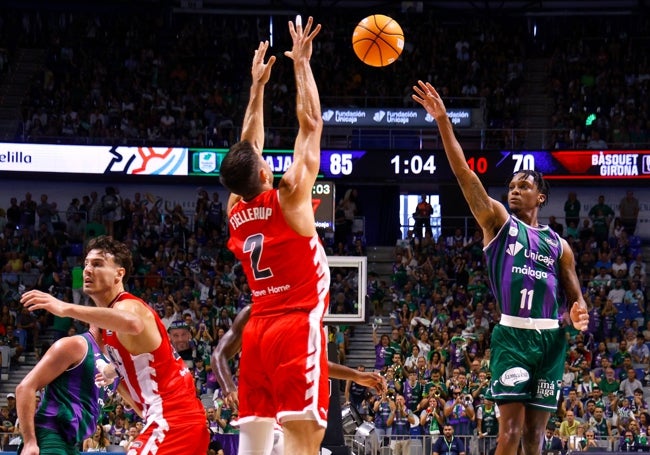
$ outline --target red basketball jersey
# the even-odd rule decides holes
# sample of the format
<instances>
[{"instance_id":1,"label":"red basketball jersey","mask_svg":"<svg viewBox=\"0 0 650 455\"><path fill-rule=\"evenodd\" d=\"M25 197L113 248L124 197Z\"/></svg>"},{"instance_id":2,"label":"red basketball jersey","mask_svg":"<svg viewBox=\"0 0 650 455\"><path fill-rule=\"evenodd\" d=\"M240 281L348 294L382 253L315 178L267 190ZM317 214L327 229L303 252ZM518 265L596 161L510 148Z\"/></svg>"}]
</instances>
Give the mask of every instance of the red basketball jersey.
<instances>
[{"instance_id":1,"label":"red basketball jersey","mask_svg":"<svg viewBox=\"0 0 650 455\"><path fill-rule=\"evenodd\" d=\"M115 332L103 329L103 337L108 355L128 389L132 398L142 407L146 425L155 422L164 427L168 425L173 428L172 424L187 424L205 422L205 411L201 401L197 398L193 375L171 345L167 332L159 317L151 307L134 295L124 292L115 301L134 300L141 302L147 310L152 312L162 339L160 346L154 352L135 355L130 354L119 341Z\"/></svg>"},{"instance_id":2,"label":"red basketball jersey","mask_svg":"<svg viewBox=\"0 0 650 455\"><path fill-rule=\"evenodd\" d=\"M274 189L262 193L250 201L239 201L232 209L229 218L230 237L228 243L229 248L241 262L245 272L252 292L253 300L251 315L263 315L284 313L299 310L323 316L326 308L326 297L329 290L330 274L325 252L317 235L310 237L299 235L288 225L280 208L278 190Z\"/></svg>"}]
</instances>

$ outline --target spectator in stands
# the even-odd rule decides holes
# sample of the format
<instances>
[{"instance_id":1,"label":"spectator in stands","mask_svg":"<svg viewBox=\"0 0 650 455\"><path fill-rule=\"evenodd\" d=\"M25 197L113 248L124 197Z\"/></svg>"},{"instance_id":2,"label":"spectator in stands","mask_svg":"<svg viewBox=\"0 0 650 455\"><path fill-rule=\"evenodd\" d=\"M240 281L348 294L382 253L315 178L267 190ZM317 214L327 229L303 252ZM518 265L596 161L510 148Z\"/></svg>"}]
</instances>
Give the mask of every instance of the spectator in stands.
<instances>
[{"instance_id":1,"label":"spectator in stands","mask_svg":"<svg viewBox=\"0 0 650 455\"><path fill-rule=\"evenodd\" d=\"M0 409L0 429L4 434L2 438L3 446L5 446L9 443L10 433L14 433L16 426L16 418L11 416L9 406L2 406ZM7 395L7 400L9 404L10 400L15 408L15 394L11 393Z\"/></svg>"},{"instance_id":2,"label":"spectator in stands","mask_svg":"<svg viewBox=\"0 0 650 455\"><path fill-rule=\"evenodd\" d=\"M606 438L613 441L613 434L610 421L605 417L605 409L601 406L596 406L594 409L594 415L586 422L592 430L593 429L597 437L602 439Z\"/></svg>"},{"instance_id":3,"label":"spectator in stands","mask_svg":"<svg viewBox=\"0 0 650 455\"><path fill-rule=\"evenodd\" d=\"M571 370L569 361L565 361L564 365L564 369L561 382L561 386L567 390L573 387L577 381L575 372Z\"/></svg>"},{"instance_id":4,"label":"spectator in stands","mask_svg":"<svg viewBox=\"0 0 650 455\"><path fill-rule=\"evenodd\" d=\"M570 389L568 395L568 397L562 402L561 406L568 420L569 413L576 418L581 418L584 412L584 406L582 402L578 397L577 391L574 389Z\"/></svg>"},{"instance_id":5,"label":"spectator in stands","mask_svg":"<svg viewBox=\"0 0 650 455\"><path fill-rule=\"evenodd\" d=\"M628 350L628 344L626 340L622 339L618 344L618 350L614 353L613 360L612 364L614 368L618 370L622 368L625 358L632 358Z\"/></svg>"},{"instance_id":6,"label":"spectator in stands","mask_svg":"<svg viewBox=\"0 0 650 455\"><path fill-rule=\"evenodd\" d=\"M640 284L643 285L645 284L646 274L646 264L643 260L643 255L640 253L635 256L635 260L628 265L628 273L630 278L634 278L637 274L639 276Z\"/></svg>"},{"instance_id":7,"label":"spectator in stands","mask_svg":"<svg viewBox=\"0 0 650 455\"><path fill-rule=\"evenodd\" d=\"M39 226L44 224L46 226L49 233L53 233L54 230L53 226L52 221L57 214L56 207L56 202L52 203L48 202L48 194L42 194L40 198L41 202L36 208L36 211L39 217Z\"/></svg>"},{"instance_id":8,"label":"spectator in stands","mask_svg":"<svg viewBox=\"0 0 650 455\"><path fill-rule=\"evenodd\" d=\"M589 140L586 145L586 149L602 150L606 150L608 147L606 141L602 139L598 130L594 128L591 133L591 136Z\"/></svg>"},{"instance_id":9,"label":"spectator in stands","mask_svg":"<svg viewBox=\"0 0 650 455\"><path fill-rule=\"evenodd\" d=\"M641 447L636 437L632 431L626 431L623 433L623 437L619 443L617 450L623 452L638 452Z\"/></svg>"},{"instance_id":10,"label":"spectator in stands","mask_svg":"<svg viewBox=\"0 0 650 455\"><path fill-rule=\"evenodd\" d=\"M187 321L181 320L174 320L169 325L168 330L171 343L177 353L185 362L189 369L194 367L194 351L195 347L192 340L193 336L190 330L190 325L188 325Z\"/></svg>"},{"instance_id":11,"label":"spectator in stands","mask_svg":"<svg viewBox=\"0 0 650 455\"><path fill-rule=\"evenodd\" d=\"M26 352L33 352L36 346L40 346L40 325L35 315L26 308L23 307L16 318L16 328L25 334L25 338L26 340L24 346Z\"/></svg>"},{"instance_id":12,"label":"spectator in stands","mask_svg":"<svg viewBox=\"0 0 650 455\"><path fill-rule=\"evenodd\" d=\"M565 220L567 227L573 222L576 229L580 224L580 216L581 204L577 197L576 192L570 191L564 205Z\"/></svg>"},{"instance_id":13,"label":"spectator in stands","mask_svg":"<svg viewBox=\"0 0 650 455\"><path fill-rule=\"evenodd\" d=\"M392 432L392 425L395 413L396 405L393 396L389 395L388 391L384 391L378 400L376 400L373 406L375 431L379 439L381 444L385 436L391 436Z\"/></svg>"},{"instance_id":14,"label":"spectator in stands","mask_svg":"<svg viewBox=\"0 0 650 455\"><path fill-rule=\"evenodd\" d=\"M105 192L100 201L102 219L107 235L111 236L115 236L115 222L120 220L122 215L122 200L115 187L111 186L105 187Z\"/></svg>"},{"instance_id":15,"label":"spectator in stands","mask_svg":"<svg viewBox=\"0 0 650 455\"><path fill-rule=\"evenodd\" d=\"M11 323L5 326L6 335L0 337L0 344L4 345L9 347L11 356L11 365L17 366L24 362L23 354L25 349L21 343L19 339L15 334L15 326Z\"/></svg>"},{"instance_id":16,"label":"spectator in stands","mask_svg":"<svg viewBox=\"0 0 650 455\"><path fill-rule=\"evenodd\" d=\"M496 447L498 433L499 419L500 415L498 407L494 402L489 399L483 399L481 403L477 408L476 417L477 432L479 440L479 451L483 454L487 454Z\"/></svg>"},{"instance_id":17,"label":"spectator in stands","mask_svg":"<svg viewBox=\"0 0 650 455\"><path fill-rule=\"evenodd\" d=\"M36 220L36 216L37 206L36 202L32 198L32 196L30 192L25 193L25 198L20 204L20 225L21 229L27 230L28 232L33 233L35 228Z\"/></svg>"},{"instance_id":18,"label":"spectator in stands","mask_svg":"<svg viewBox=\"0 0 650 455\"><path fill-rule=\"evenodd\" d=\"M616 414L616 422L618 429L619 434L623 434L625 431L630 429L630 422L637 420L631 407L631 401L629 397L621 393L621 398L617 401L615 405L612 405L613 410Z\"/></svg>"},{"instance_id":19,"label":"spectator in stands","mask_svg":"<svg viewBox=\"0 0 650 455\"><path fill-rule=\"evenodd\" d=\"M626 196L622 198L619 204L619 211L620 219L626 233L630 236L635 234L638 217L640 209L638 198L635 198L632 190L627 190Z\"/></svg>"},{"instance_id":20,"label":"spectator in stands","mask_svg":"<svg viewBox=\"0 0 650 455\"><path fill-rule=\"evenodd\" d=\"M465 393L461 383L459 381L459 385L451 389L451 397L446 403L444 409L444 414L447 422L454 430L454 434L463 435L471 435L471 425L475 418L475 411L473 405L473 400L471 396Z\"/></svg>"},{"instance_id":21,"label":"spectator in stands","mask_svg":"<svg viewBox=\"0 0 650 455\"><path fill-rule=\"evenodd\" d=\"M616 254L614 261L611 266L612 274L614 278L621 279L625 279L628 273L628 266L622 254Z\"/></svg>"},{"instance_id":22,"label":"spectator in stands","mask_svg":"<svg viewBox=\"0 0 650 455\"><path fill-rule=\"evenodd\" d=\"M410 455L411 441L411 426L417 424L418 420L413 411L407 405L405 398L402 394L397 394L395 400L395 407L392 411L393 416L392 418L391 441L391 448L394 454L406 455Z\"/></svg>"},{"instance_id":23,"label":"spectator in stands","mask_svg":"<svg viewBox=\"0 0 650 455\"><path fill-rule=\"evenodd\" d=\"M593 392L596 385L595 381L592 378L590 367L586 367L588 368L583 369L581 375L581 381L577 385L576 389L579 397L581 401L585 404L589 402L588 400L593 398ZM591 416L587 415L587 411L585 408L581 417L584 420Z\"/></svg>"},{"instance_id":24,"label":"spectator in stands","mask_svg":"<svg viewBox=\"0 0 650 455\"><path fill-rule=\"evenodd\" d=\"M426 406L424 406L420 414L420 425L422 425L425 434L435 436L439 436L445 421L443 412L444 404L444 399L441 398L439 389L434 388L426 399Z\"/></svg>"},{"instance_id":25,"label":"spectator in stands","mask_svg":"<svg viewBox=\"0 0 650 455\"><path fill-rule=\"evenodd\" d=\"M577 434L578 429L581 425L577 419L572 408L568 408L564 415L564 420L560 423L559 434L563 440L567 441L569 437Z\"/></svg>"},{"instance_id":26,"label":"spectator in stands","mask_svg":"<svg viewBox=\"0 0 650 455\"><path fill-rule=\"evenodd\" d=\"M633 397L635 390L643 388L643 384L636 377L636 370L633 368L628 368L627 371L627 376L620 384L619 389L623 394L624 397Z\"/></svg>"},{"instance_id":27,"label":"spectator in stands","mask_svg":"<svg viewBox=\"0 0 650 455\"><path fill-rule=\"evenodd\" d=\"M609 237L611 243L618 243L625 232L625 229L619 217L615 217L613 222L610 226L610 232Z\"/></svg>"},{"instance_id":28,"label":"spectator in stands","mask_svg":"<svg viewBox=\"0 0 650 455\"><path fill-rule=\"evenodd\" d=\"M414 232L417 238L421 238L428 235L432 236L431 225L431 217L433 214L433 208L429 202L426 195L422 194L420 200L416 206L413 216L415 222L414 227ZM424 228L424 236L422 231Z\"/></svg>"},{"instance_id":29,"label":"spectator in stands","mask_svg":"<svg viewBox=\"0 0 650 455\"><path fill-rule=\"evenodd\" d=\"M122 441L127 438L127 423L126 419L124 415L115 415L113 423L108 431L108 436L111 442L111 445L121 445Z\"/></svg>"},{"instance_id":30,"label":"spectator in stands","mask_svg":"<svg viewBox=\"0 0 650 455\"><path fill-rule=\"evenodd\" d=\"M542 452L554 451L560 452L564 450L564 446L563 442L560 438L555 435L556 430L554 426L550 425L546 427L546 432L544 438L542 442Z\"/></svg>"},{"instance_id":31,"label":"spectator in stands","mask_svg":"<svg viewBox=\"0 0 650 455\"><path fill-rule=\"evenodd\" d=\"M631 405L632 410L636 418L640 420L643 413L647 413L648 409L648 404L644 397L644 392L642 388L638 388L634 390L634 394L632 398ZM649 424L646 422L639 422L641 428L646 428Z\"/></svg>"},{"instance_id":32,"label":"spectator in stands","mask_svg":"<svg viewBox=\"0 0 650 455\"><path fill-rule=\"evenodd\" d=\"M611 207L605 203L605 195L598 195L598 203L591 207L588 213L588 215L594 225L594 231L597 241L602 242L603 240L607 240L609 230L609 226L615 215Z\"/></svg>"},{"instance_id":33,"label":"spectator in stands","mask_svg":"<svg viewBox=\"0 0 650 455\"><path fill-rule=\"evenodd\" d=\"M18 205L17 199L14 197L10 197L10 205L6 211L6 218L7 222L6 226L10 228L13 232L20 224L21 213L20 208Z\"/></svg>"},{"instance_id":34,"label":"spectator in stands","mask_svg":"<svg viewBox=\"0 0 650 455\"><path fill-rule=\"evenodd\" d=\"M616 307L620 307L623 302L625 295L626 290L623 287L623 282L619 279L615 279L613 288L609 291L607 295L607 299L612 301L612 302Z\"/></svg>"},{"instance_id":35,"label":"spectator in stands","mask_svg":"<svg viewBox=\"0 0 650 455\"><path fill-rule=\"evenodd\" d=\"M618 311L611 300L605 298L605 303L600 313L602 321L602 334L606 343L615 343L618 339L618 335L615 318ZM603 279L606 279L607 275L603 277L600 275ZM596 283L596 279L594 279L594 284Z\"/></svg>"},{"instance_id":36,"label":"spectator in stands","mask_svg":"<svg viewBox=\"0 0 650 455\"><path fill-rule=\"evenodd\" d=\"M104 426L100 424L96 424L96 429L93 435L83 441L83 445L82 448L84 452L99 452L106 451L108 446L110 445L110 441L104 429Z\"/></svg>"},{"instance_id":37,"label":"spectator in stands","mask_svg":"<svg viewBox=\"0 0 650 455\"><path fill-rule=\"evenodd\" d=\"M549 218L549 227L555 231L558 235L563 236L564 236L564 226L560 223L557 220L555 216L551 215Z\"/></svg>"},{"instance_id":38,"label":"spectator in stands","mask_svg":"<svg viewBox=\"0 0 650 455\"><path fill-rule=\"evenodd\" d=\"M594 430L588 427L587 428L585 432L585 438L586 438L584 446L582 449L584 451L589 451L590 449L594 449L598 450L599 446L597 441L596 439L596 435Z\"/></svg>"},{"instance_id":39,"label":"spectator in stands","mask_svg":"<svg viewBox=\"0 0 650 455\"><path fill-rule=\"evenodd\" d=\"M630 347L630 352L633 366L640 369L647 368L650 361L650 350L646 344L643 334L639 333L636 336L636 341L634 345Z\"/></svg>"},{"instance_id":40,"label":"spectator in stands","mask_svg":"<svg viewBox=\"0 0 650 455\"><path fill-rule=\"evenodd\" d=\"M454 430L452 425L445 425L443 428L443 437L437 439L434 444L432 450L433 455L465 455L465 445L461 439L454 436Z\"/></svg>"}]
</instances>

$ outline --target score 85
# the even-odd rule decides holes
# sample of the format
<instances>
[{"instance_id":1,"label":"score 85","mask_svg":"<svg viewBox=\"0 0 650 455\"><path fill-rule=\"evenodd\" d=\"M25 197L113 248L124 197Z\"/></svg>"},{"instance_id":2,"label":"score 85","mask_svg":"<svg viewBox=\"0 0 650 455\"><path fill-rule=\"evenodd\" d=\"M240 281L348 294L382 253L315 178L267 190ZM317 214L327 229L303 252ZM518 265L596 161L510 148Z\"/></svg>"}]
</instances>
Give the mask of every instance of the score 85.
<instances>
[{"instance_id":1,"label":"score 85","mask_svg":"<svg viewBox=\"0 0 650 455\"><path fill-rule=\"evenodd\" d=\"M332 176L344 175L348 175L352 174L353 168L353 154L349 153L331 153L329 160L329 171Z\"/></svg>"}]
</instances>

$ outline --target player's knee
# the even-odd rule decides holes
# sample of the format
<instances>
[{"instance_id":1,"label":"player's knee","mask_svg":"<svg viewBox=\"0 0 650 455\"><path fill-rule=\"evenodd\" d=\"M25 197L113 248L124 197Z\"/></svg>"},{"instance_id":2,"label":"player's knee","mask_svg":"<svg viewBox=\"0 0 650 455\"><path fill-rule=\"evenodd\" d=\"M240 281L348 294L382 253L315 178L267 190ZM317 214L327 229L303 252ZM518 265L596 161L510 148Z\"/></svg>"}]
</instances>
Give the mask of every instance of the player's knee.
<instances>
[{"instance_id":1,"label":"player's knee","mask_svg":"<svg viewBox=\"0 0 650 455\"><path fill-rule=\"evenodd\" d=\"M317 453L325 432L324 428L318 425L316 421L308 420L296 421L283 422L284 437L285 453Z\"/></svg>"},{"instance_id":2,"label":"player's knee","mask_svg":"<svg viewBox=\"0 0 650 455\"><path fill-rule=\"evenodd\" d=\"M518 444L521 439L523 432L523 430L521 426L517 424L513 425L501 425L499 429L499 433L498 440L499 444L510 444L515 440Z\"/></svg>"}]
</instances>

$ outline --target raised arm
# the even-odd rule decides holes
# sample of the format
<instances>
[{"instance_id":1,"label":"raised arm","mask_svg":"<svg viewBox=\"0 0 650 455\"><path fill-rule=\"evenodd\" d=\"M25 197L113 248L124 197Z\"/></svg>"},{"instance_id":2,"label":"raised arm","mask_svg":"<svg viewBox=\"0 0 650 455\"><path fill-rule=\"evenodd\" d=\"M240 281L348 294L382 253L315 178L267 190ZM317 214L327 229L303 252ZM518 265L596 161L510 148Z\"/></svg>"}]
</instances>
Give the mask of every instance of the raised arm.
<instances>
[{"instance_id":1,"label":"raised arm","mask_svg":"<svg viewBox=\"0 0 650 455\"><path fill-rule=\"evenodd\" d=\"M294 147L293 163L284 174L279 187L281 197L280 201L284 215L292 228L300 234L310 236L315 234L314 217L311 207L312 196L311 192L320 167L320 144L322 128L322 119L319 95L310 64L313 40L321 28L320 24L313 26L313 18L310 16L304 28L300 23L289 22L289 30L293 40L292 50L284 53L293 60L296 88L296 111L299 124L299 128Z\"/></svg>"},{"instance_id":2,"label":"raised arm","mask_svg":"<svg viewBox=\"0 0 650 455\"><path fill-rule=\"evenodd\" d=\"M500 202L490 198L478 177L468 166L464 153L454 133L452 124L449 118L444 104L440 96L433 86L429 82L418 81L418 85L413 87L415 93L411 98L424 107L429 114L435 118L442 140L446 155L472 213L484 231L484 242L488 243L504 223L508 216L506 209Z\"/></svg>"},{"instance_id":3,"label":"raised arm","mask_svg":"<svg viewBox=\"0 0 650 455\"><path fill-rule=\"evenodd\" d=\"M264 92L265 86L270 77L271 69L276 60L276 56L271 56L265 64L264 61L265 55L269 45L269 41L261 41L258 47L254 54L251 71L252 81L250 89L250 96L243 120L241 139L250 142L254 149L261 155L264 143Z\"/></svg>"},{"instance_id":4,"label":"raised arm","mask_svg":"<svg viewBox=\"0 0 650 455\"><path fill-rule=\"evenodd\" d=\"M250 96L243 120L241 139L249 142L257 153L262 154L264 143L264 92L265 86L270 77L272 67L276 60L276 56L271 56L265 64L264 59L269 46L269 41L261 41L258 47L254 54L251 71L252 81L250 89ZM229 213L231 208L241 197L237 195L231 194L228 201L227 208L227 213Z\"/></svg>"}]
</instances>

